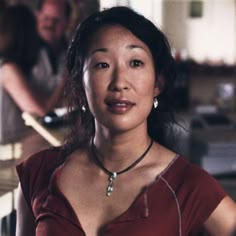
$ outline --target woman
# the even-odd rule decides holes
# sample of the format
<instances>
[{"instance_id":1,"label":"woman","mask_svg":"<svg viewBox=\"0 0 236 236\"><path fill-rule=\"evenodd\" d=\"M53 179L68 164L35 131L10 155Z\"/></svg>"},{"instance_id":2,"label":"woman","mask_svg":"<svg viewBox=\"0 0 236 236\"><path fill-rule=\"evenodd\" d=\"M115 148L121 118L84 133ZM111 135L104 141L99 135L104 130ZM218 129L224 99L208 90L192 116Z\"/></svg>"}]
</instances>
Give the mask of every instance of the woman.
<instances>
[{"instance_id":1,"label":"woman","mask_svg":"<svg viewBox=\"0 0 236 236\"><path fill-rule=\"evenodd\" d=\"M235 204L212 177L198 167L190 163L166 147L167 141L164 137L165 130L170 126L172 116L168 113L170 106L170 93L175 75L174 63L166 37L148 20L126 7L115 7L92 15L83 22L77 30L68 52L68 69L71 77L69 94L73 99L70 105L78 110L78 122L75 126L73 136L64 147L43 151L35 155L17 167L21 184L19 188L17 235L109 235L116 236L121 235L150 236L197 235L203 225L211 235L230 236L235 226Z\"/></svg>"},{"instance_id":2,"label":"woman","mask_svg":"<svg viewBox=\"0 0 236 236\"><path fill-rule=\"evenodd\" d=\"M21 117L21 113L24 111L42 116L53 109L57 103L63 87L63 83L62 82L54 92L50 91L50 96L45 96L46 93L49 94L49 89L47 84L51 84L50 81L44 80L49 78L36 77L32 74L35 66L38 65L45 53L40 48L40 41L37 31L35 18L32 12L25 5L15 5L7 7L2 13L0 17L0 108L1 112L0 133L0 143L2 144L14 142L24 135L27 129ZM43 65L41 62L41 69L43 69Z\"/></svg>"}]
</instances>

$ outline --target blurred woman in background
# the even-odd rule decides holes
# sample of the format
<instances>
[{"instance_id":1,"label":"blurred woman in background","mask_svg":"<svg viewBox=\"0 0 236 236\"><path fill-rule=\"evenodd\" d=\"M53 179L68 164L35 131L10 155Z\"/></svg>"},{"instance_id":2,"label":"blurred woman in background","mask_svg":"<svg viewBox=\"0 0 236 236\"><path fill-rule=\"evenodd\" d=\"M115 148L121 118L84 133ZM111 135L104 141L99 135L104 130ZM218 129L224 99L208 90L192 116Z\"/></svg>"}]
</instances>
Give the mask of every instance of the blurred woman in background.
<instances>
[{"instance_id":1,"label":"blurred woman in background","mask_svg":"<svg viewBox=\"0 0 236 236\"><path fill-rule=\"evenodd\" d=\"M0 102L0 143L7 143L12 142L25 135L27 129L21 116L22 112L25 111L40 116L42 116L53 109L57 103L62 91L64 84L62 83L48 96L44 96L48 83L47 78L33 76L32 73L34 66L42 61L43 52L40 48L40 42L36 26L36 19L30 9L23 5L14 5L6 8L2 13L0 17Z\"/></svg>"}]
</instances>

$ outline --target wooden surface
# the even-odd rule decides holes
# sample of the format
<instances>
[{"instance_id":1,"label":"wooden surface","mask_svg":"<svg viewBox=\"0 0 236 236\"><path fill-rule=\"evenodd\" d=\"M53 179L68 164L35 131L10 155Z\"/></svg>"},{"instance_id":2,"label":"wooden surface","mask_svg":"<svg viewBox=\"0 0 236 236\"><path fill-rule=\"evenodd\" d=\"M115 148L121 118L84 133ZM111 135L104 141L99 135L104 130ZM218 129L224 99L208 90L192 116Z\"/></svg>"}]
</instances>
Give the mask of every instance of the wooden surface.
<instances>
[{"instance_id":1,"label":"wooden surface","mask_svg":"<svg viewBox=\"0 0 236 236\"><path fill-rule=\"evenodd\" d=\"M32 127L36 131L33 131L26 137L15 144L16 148L12 148L12 144L1 146L0 152L1 152L2 159L0 159L0 218L10 214L15 207L16 191L18 184L18 179L15 168L16 165L32 154L42 149L46 148L50 146L60 146L63 142L65 133L65 129L52 129L45 127L40 123L38 118L28 113L23 113L22 116L26 124ZM21 155L16 158L15 153L19 148ZM5 156L9 157L9 154L12 154L12 158L4 158Z\"/></svg>"},{"instance_id":2,"label":"wooden surface","mask_svg":"<svg viewBox=\"0 0 236 236\"><path fill-rule=\"evenodd\" d=\"M18 184L19 182L15 167L19 163L34 153L48 147L53 146L60 146L63 142L66 131L64 128L56 129L52 129L45 127L40 123L38 118L28 113L23 113L22 117L25 121L26 125L31 126L33 129L31 133L26 137L17 143L17 148L20 144L21 152L21 156L16 158L14 154L11 158L0 159L0 219L10 214L16 207L16 197ZM5 144L4 148L4 152L0 150L1 152L1 156L4 157L8 154L8 148ZM9 148L12 150L12 147Z\"/></svg>"},{"instance_id":3,"label":"wooden surface","mask_svg":"<svg viewBox=\"0 0 236 236\"><path fill-rule=\"evenodd\" d=\"M0 219L8 215L15 209L16 205L16 197L17 189L19 181L16 171L16 165L23 161L23 160L27 158L34 153L51 146L44 138L33 130L32 131L29 136L21 140L20 141L22 145L22 152L21 157L17 159L13 158L9 160L0 160Z\"/></svg>"},{"instance_id":4,"label":"wooden surface","mask_svg":"<svg viewBox=\"0 0 236 236\"><path fill-rule=\"evenodd\" d=\"M16 205L16 195L18 183L18 178L16 174L15 168L15 164L16 164L15 160L10 160L12 161L1 161L0 164L0 218L2 218L8 215L15 209Z\"/></svg>"},{"instance_id":5,"label":"wooden surface","mask_svg":"<svg viewBox=\"0 0 236 236\"><path fill-rule=\"evenodd\" d=\"M65 134L63 129L51 129L44 126L39 122L39 118L29 113L25 112L22 114L22 118L25 120L25 124L28 126L30 126L34 129L53 146L58 146L62 144L64 140L64 136Z\"/></svg>"},{"instance_id":6,"label":"wooden surface","mask_svg":"<svg viewBox=\"0 0 236 236\"><path fill-rule=\"evenodd\" d=\"M27 136L13 144L0 145L0 236L6 236L15 235L14 231L15 229L15 215L17 196L17 191L19 180L16 171L16 165L24 160L34 153L51 146L59 146L64 142L64 138L67 132L67 128L65 127L54 129L46 127L42 125L39 118L35 116L28 113L23 113L22 116L25 121L26 125L30 126L31 128L27 134Z\"/></svg>"},{"instance_id":7,"label":"wooden surface","mask_svg":"<svg viewBox=\"0 0 236 236\"><path fill-rule=\"evenodd\" d=\"M20 158L20 157L22 153L22 144L19 142L15 143L12 143L4 145L1 144L0 147L0 161L3 160L17 159Z\"/></svg>"}]
</instances>

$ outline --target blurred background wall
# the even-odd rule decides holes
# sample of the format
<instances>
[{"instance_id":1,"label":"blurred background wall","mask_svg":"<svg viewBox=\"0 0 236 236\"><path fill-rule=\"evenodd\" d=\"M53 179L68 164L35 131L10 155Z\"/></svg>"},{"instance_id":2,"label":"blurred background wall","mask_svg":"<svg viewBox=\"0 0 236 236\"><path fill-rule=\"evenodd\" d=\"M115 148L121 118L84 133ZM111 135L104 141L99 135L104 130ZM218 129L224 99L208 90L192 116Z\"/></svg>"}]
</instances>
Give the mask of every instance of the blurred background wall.
<instances>
[{"instance_id":1,"label":"blurred background wall","mask_svg":"<svg viewBox=\"0 0 236 236\"><path fill-rule=\"evenodd\" d=\"M213 63L217 63L221 62L229 64L236 64L236 0L204 0L200 1L182 0L122 0L113 1L109 0L101 0L100 2L101 8L108 7L115 5L121 5L125 4L132 7L154 21L168 36L174 49L183 54L184 57L188 56L199 62L209 61Z\"/></svg>"},{"instance_id":2,"label":"blurred background wall","mask_svg":"<svg viewBox=\"0 0 236 236\"><path fill-rule=\"evenodd\" d=\"M96 10L118 5L126 5L131 7L143 14L150 19L166 33L170 40L172 46L175 51L185 57L191 58L201 63L204 62L217 63L236 64L236 0L144 0L70 0L73 7L73 16L76 22L77 23ZM7 0L11 4L18 2L24 3L34 8L36 0Z\"/></svg>"}]
</instances>

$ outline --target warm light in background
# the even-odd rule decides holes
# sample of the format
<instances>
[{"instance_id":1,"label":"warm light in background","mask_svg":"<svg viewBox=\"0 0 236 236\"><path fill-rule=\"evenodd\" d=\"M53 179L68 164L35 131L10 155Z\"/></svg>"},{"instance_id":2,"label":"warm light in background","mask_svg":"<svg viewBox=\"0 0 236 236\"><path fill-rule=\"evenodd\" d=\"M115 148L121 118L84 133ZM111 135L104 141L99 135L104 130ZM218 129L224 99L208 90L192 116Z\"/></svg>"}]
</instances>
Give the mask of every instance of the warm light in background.
<instances>
[{"instance_id":1,"label":"warm light in background","mask_svg":"<svg viewBox=\"0 0 236 236\"><path fill-rule=\"evenodd\" d=\"M166 33L171 43L172 48L176 51L181 53L184 52L184 57L188 56L190 58L200 63L207 62L214 64L236 64L236 4L235 0L194 0L196 1L186 0L128 0L101 0L100 3L101 9L118 5L125 5L131 7L151 20ZM198 16L191 16L192 9L191 8L193 2L198 6L201 4L201 14Z\"/></svg>"},{"instance_id":2,"label":"warm light in background","mask_svg":"<svg viewBox=\"0 0 236 236\"><path fill-rule=\"evenodd\" d=\"M223 62L227 64L232 64L236 63L236 2L233 0L204 0L203 3L203 16L200 18L190 18L188 22L187 29L187 46L190 56L196 60L200 62L209 61L213 63L219 63Z\"/></svg>"},{"instance_id":3,"label":"warm light in background","mask_svg":"<svg viewBox=\"0 0 236 236\"><path fill-rule=\"evenodd\" d=\"M138 12L142 14L146 17L153 21L158 27L161 27L162 25L162 4L163 0L117 0L100 0L100 7L101 9L119 5L128 6L132 8Z\"/></svg>"}]
</instances>

